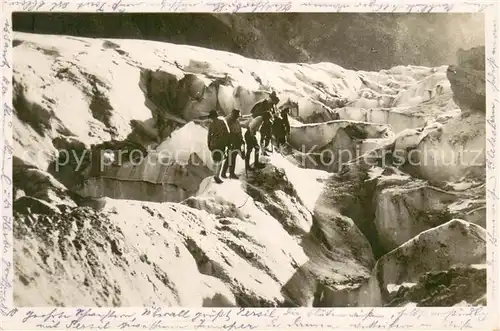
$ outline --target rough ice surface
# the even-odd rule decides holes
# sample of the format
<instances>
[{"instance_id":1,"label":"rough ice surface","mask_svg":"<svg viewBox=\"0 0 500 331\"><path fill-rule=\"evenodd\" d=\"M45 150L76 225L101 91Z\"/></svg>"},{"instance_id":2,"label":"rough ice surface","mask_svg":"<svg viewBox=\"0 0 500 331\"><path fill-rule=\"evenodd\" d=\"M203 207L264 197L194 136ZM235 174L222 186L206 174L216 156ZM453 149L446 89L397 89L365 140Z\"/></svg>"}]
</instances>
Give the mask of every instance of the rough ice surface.
<instances>
[{"instance_id":1,"label":"rough ice surface","mask_svg":"<svg viewBox=\"0 0 500 331\"><path fill-rule=\"evenodd\" d=\"M453 75L446 66L434 68L401 66L378 72L355 72L331 63L300 64L259 61L230 53L190 46L138 40L109 40L14 33L14 141L15 275L14 296L16 305L183 306L365 306L439 304L439 298L416 298L411 289L423 285L441 271L478 281L485 259L485 120L480 101L482 90L464 77L478 78L477 70L467 67ZM237 108L241 109L243 130L247 129L251 107L274 89L280 99L279 107L297 104L299 109L292 109L290 146L260 158L266 168L246 174L243 161L238 157L236 171L241 180L226 179L220 186L213 181L213 161L207 147L207 114L217 106L222 116ZM91 177L83 157L93 145L124 151L139 147L150 162L132 164L133 155L125 154L127 163L117 164L116 154L107 154L101 176ZM325 152L338 157L343 149L353 153L341 167L316 164ZM479 297L455 297L445 302L457 305L485 304ZM469 93L477 102L468 104L457 93ZM476 150L475 154L459 154L462 149ZM74 152L58 158L62 149Z\"/></svg>"}]
</instances>

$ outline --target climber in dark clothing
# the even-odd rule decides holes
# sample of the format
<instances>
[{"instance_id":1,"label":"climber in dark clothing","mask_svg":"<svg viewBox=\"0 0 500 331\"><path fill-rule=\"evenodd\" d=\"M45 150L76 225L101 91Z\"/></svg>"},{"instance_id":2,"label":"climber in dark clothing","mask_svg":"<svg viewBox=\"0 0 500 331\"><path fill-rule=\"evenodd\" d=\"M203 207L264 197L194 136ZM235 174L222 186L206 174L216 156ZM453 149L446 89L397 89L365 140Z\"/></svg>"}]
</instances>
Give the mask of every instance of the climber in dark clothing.
<instances>
[{"instance_id":1,"label":"climber in dark clothing","mask_svg":"<svg viewBox=\"0 0 500 331\"><path fill-rule=\"evenodd\" d=\"M259 119L255 119L251 121L247 130L244 136L246 145L245 160L245 170L259 169L263 168L264 164L259 162L259 156L260 148L256 136L257 131L260 129L262 122L266 120L266 119L272 115L269 111L264 113L262 121L259 121ZM250 157L252 152L254 152L254 168L250 168Z\"/></svg>"},{"instance_id":2,"label":"climber in dark clothing","mask_svg":"<svg viewBox=\"0 0 500 331\"><path fill-rule=\"evenodd\" d=\"M255 118L259 116L261 116L266 112L270 111L273 109L273 105L272 104L269 100L265 99L255 104L250 111L253 118Z\"/></svg>"},{"instance_id":3,"label":"climber in dark clothing","mask_svg":"<svg viewBox=\"0 0 500 331\"><path fill-rule=\"evenodd\" d=\"M288 116L289 109L285 108L280 112L280 116L277 116L274 121L273 128L273 134L276 140L278 150L281 145L288 143L288 137L290 133L290 126Z\"/></svg>"},{"instance_id":4,"label":"climber in dark clothing","mask_svg":"<svg viewBox=\"0 0 500 331\"><path fill-rule=\"evenodd\" d=\"M270 95L270 100L266 99L263 100L255 104L252 108L250 112L251 112L253 118L260 116L262 116L264 113L269 111L274 112L275 108L275 106L279 103L280 99L277 97L275 92L273 91Z\"/></svg>"},{"instance_id":5,"label":"climber in dark clothing","mask_svg":"<svg viewBox=\"0 0 500 331\"><path fill-rule=\"evenodd\" d=\"M280 101L280 100L277 96L275 91L272 91L272 93L270 95L271 102L273 106L272 106L274 111L275 109L276 111L276 106Z\"/></svg>"},{"instance_id":6,"label":"climber in dark clothing","mask_svg":"<svg viewBox=\"0 0 500 331\"><path fill-rule=\"evenodd\" d=\"M245 143L243 139L242 131L241 126L239 120L241 112L237 109L233 109L230 115L226 118L226 122L229 128L230 133L229 133L228 156L225 160L222 170L222 178L226 178L226 174L229 167L230 178L234 179L238 179L238 177L235 173L235 167L237 154L244 158L242 150L242 147Z\"/></svg>"},{"instance_id":7,"label":"climber in dark clothing","mask_svg":"<svg viewBox=\"0 0 500 331\"><path fill-rule=\"evenodd\" d=\"M279 149L282 144L285 144L286 140L286 138L284 124L283 120L281 116L277 116L274 118L273 125L273 134L275 138L277 147Z\"/></svg>"},{"instance_id":8,"label":"climber in dark clothing","mask_svg":"<svg viewBox=\"0 0 500 331\"><path fill-rule=\"evenodd\" d=\"M267 112L265 117L264 118L260 131L260 145L262 149L262 154L266 156L268 155L267 152L267 148L270 142L272 137L272 133L273 123L272 116L268 116L269 112Z\"/></svg>"},{"instance_id":9,"label":"climber in dark clothing","mask_svg":"<svg viewBox=\"0 0 500 331\"><path fill-rule=\"evenodd\" d=\"M222 162L225 157L226 151L229 141L229 129L227 124L224 118L218 116L217 111L213 110L209 113L209 117L212 121L209 126L208 135L207 139L208 147L211 152L212 159L215 165L215 170L214 178L215 182L219 184L223 182L220 178L220 174L222 166Z\"/></svg>"},{"instance_id":10,"label":"climber in dark clothing","mask_svg":"<svg viewBox=\"0 0 500 331\"><path fill-rule=\"evenodd\" d=\"M290 111L289 108L286 108L281 111L281 119L282 117L285 133L286 140L288 143L288 138L290 134L290 125L288 116Z\"/></svg>"}]
</instances>

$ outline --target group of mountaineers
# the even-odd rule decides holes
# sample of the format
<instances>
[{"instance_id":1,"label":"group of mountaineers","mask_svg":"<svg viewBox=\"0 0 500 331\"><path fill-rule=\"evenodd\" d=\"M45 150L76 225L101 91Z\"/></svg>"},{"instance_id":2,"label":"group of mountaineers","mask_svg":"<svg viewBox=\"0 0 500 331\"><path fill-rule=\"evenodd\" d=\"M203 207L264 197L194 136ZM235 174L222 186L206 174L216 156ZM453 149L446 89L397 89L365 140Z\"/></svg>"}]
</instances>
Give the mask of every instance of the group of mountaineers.
<instances>
[{"instance_id":1,"label":"group of mountaineers","mask_svg":"<svg viewBox=\"0 0 500 331\"><path fill-rule=\"evenodd\" d=\"M252 118L244 135L242 134L242 130L240 122L241 111L238 109L233 109L227 117L220 116L216 110L211 110L209 117L211 120L208 131L207 143L215 166L214 173L214 181L219 184L223 182L221 178L227 178L227 172L229 169L229 178L239 179L235 172L236 160L238 155L245 160L245 171L254 170L263 168L264 165L259 160L260 153L267 156L268 148L273 136L279 149L281 145L288 143L288 137L290 133L290 126L288 118L289 110L286 106L280 112L276 107L280 100L274 91L270 94L270 98L256 103L251 110L251 116ZM250 165L250 159L253 152L254 158L254 163L252 168ZM258 131L260 134L260 145L256 135Z\"/></svg>"},{"instance_id":2,"label":"group of mountaineers","mask_svg":"<svg viewBox=\"0 0 500 331\"><path fill-rule=\"evenodd\" d=\"M208 117L211 121L209 125L207 141L215 167L214 181L219 184L223 182L221 178L226 178L229 169L229 178L238 179L235 170L238 154L245 162L245 170L263 169L264 165L259 160L260 154L268 156L268 148L273 137L278 149L288 143L288 137L290 133L290 125L288 117L290 109L298 106L293 104L284 104L279 112L277 106L280 100L273 90L269 97L256 103L251 110L251 119L244 135L241 124L241 110L233 109L227 117L220 116L216 109L211 110ZM100 177L103 171L102 163L113 166L120 166L120 161L116 162L117 156L111 151L118 146L116 140L98 145L91 145L91 159L88 166L78 177L80 186L84 186L88 178ZM127 152L131 146L135 151L139 148L143 157L149 150L127 140L121 144ZM250 167L250 157L254 154L254 165ZM257 138L257 133L260 133L260 144ZM135 160L137 164L142 160ZM216 108L221 108L217 103Z\"/></svg>"}]
</instances>

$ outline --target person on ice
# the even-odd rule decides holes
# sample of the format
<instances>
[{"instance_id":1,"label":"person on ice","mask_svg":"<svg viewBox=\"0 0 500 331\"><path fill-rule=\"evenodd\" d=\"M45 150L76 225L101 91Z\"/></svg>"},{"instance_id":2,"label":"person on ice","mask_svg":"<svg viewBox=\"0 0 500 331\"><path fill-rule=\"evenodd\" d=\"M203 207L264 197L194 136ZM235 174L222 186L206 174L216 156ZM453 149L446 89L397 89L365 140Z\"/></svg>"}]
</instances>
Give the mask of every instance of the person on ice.
<instances>
[{"instance_id":1,"label":"person on ice","mask_svg":"<svg viewBox=\"0 0 500 331\"><path fill-rule=\"evenodd\" d=\"M270 111L271 112L275 112L276 108L276 106L279 102L280 100L277 96L275 91L273 91L270 95L268 100L267 98L261 101L256 103L252 108L250 112L251 113L253 118L255 118L259 116L261 116L266 112Z\"/></svg>"},{"instance_id":2,"label":"person on ice","mask_svg":"<svg viewBox=\"0 0 500 331\"><path fill-rule=\"evenodd\" d=\"M211 152L212 159L215 165L215 169L214 179L216 183L220 184L223 182L219 175L221 175L222 163L226 155L226 150L229 144L229 128L224 118L218 115L217 110L210 110L209 117L212 121L209 126L207 139L208 147Z\"/></svg>"},{"instance_id":3,"label":"person on ice","mask_svg":"<svg viewBox=\"0 0 500 331\"><path fill-rule=\"evenodd\" d=\"M288 144L288 137L290 133L290 126L288 117L289 109L285 108L280 112L280 116L276 116L273 125L273 134L275 138L278 151L282 145Z\"/></svg>"},{"instance_id":4,"label":"person on ice","mask_svg":"<svg viewBox=\"0 0 500 331\"><path fill-rule=\"evenodd\" d=\"M289 115L290 109L288 108L286 108L281 111L281 117L283 121L284 130L285 138L285 142L289 143L290 128Z\"/></svg>"},{"instance_id":5,"label":"person on ice","mask_svg":"<svg viewBox=\"0 0 500 331\"><path fill-rule=\"evenodd\" d=\"M242 146L245 144L243 138L241 126L239 120L241 113L239 109L233 109L230 115L226 117L226 122L228 125L230 133L229 133L228 156L225 160L222 170L222 178L226 178L226 173L229 168L229 177L233 179L239 179L235 172L236 159L239 154L243 158Z\"/></svg>"},{"instance_id":6,"label":"person on ice","mask_svg":"<svg viewBox=\"0 0 500 331\"><path fill-rule=\"evenodd\" d=\"M262 153L264 156L268 156L267 152L268 152L267 148L271 141L273 128L273 123L272 116L268 116L267 114L271 115L270 114L270 112L266 112L263 121L260 131L260 145L262 149Z\"/></svg>"},{"instance_id":7,"label":"person on ice","mask_svg":"<svg viewBox=\"0 0 500 331\"><path fill-rule=\"evenodd\" d=\"M245 160L245 170L262 169L264 166L264 164L259 162L259 157L260 147L257 140L256 135L264 121L272 115L269 110L260 116L251 120L246 131L244 136L246 145ZM252 152L254 152L254 168L250 167L250 157Z\"/></svg>"},{"instance_id":8,"label":"person on ice","mask_svg":"<svg viewBox=\"0 0 500 331\"><path fill-rule=\"evenodd\" d=\"M272 91L270 95L271 102L273 105L273 107L277 107L276 106L280 101L280 100L277 96L276 92L274 91ZM273 109L276 110L276 108Z\"/></svg>"}]
</instances>

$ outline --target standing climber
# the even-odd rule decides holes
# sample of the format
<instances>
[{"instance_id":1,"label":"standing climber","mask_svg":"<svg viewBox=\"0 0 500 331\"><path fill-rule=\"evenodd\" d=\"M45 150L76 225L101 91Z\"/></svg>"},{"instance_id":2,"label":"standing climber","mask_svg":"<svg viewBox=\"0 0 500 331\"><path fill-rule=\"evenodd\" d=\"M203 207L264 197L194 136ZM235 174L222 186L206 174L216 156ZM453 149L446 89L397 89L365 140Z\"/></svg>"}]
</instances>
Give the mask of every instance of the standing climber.
<instances>
[{"instance_id":1,"label":"standing climber","mask_svg":"<svg viewBox=\"0 0 500 331\"><path fill-rule=\"evenodd\" d=\"M284 108L280 113L280 115L275 117L273 124L272 131L275 138L278 151L283 144L289 143L290 125L288 117L289 112L289 108Z\"/></svg>"},{"instance_id":2,"label":"standing climber","mask_svg":"<svg viewBox=\"0 0 500 331\"><path fill-rule=\"evenodd\" d=\"M281 112L281 116L283 123L284 135L285 139L284 143L289 143L290 130L289 113L289 108L284 108Z\"/></svg>"},{"instance_id":3,"label":"standing climber","mask_svg":"<svg viewBox=\"0 0 500 331\"><path fill-rule=\"evenodd\" d=\"M281 145L285 144L286 143L286 139L285 128L283 118L279 115L275 117L273 121L273 133L276 143L278 151L279 150Z\"/></svg>"},{"instance_id":4,"label":"standing climber","mask_svg":"<svg viewBox=\"0 0 500 331\"><path fill-rule=\"evenodd\" d=\"M245 170L261 169L265 165L259 162L259 154L260 148L256 136L257 130L258 132L262 124L267 118L271 116L270 111L266 111L260 118L256 118L251 121L247 130L244 136L246 145L245 162ZM254 168L250 167L250 157L252 152L254 152Z\"/></svg>"},{"instance_id":5,"label":"standing climber","mask_svg":"<svg viewBox=\"0 0 500 331\"><path fill-rule=\"evenodd\" d=\"M262 149L262 154L266 156L268 156L267 152L267 148L271 140L272 136L272 129L273 121L270 112L267 112L263 119L263 122L260 131L260 145Z\"/></svg>"},{"instance_id":6,"label":"standing climber","mask_svg":"<svg viewBox=\"0 0 500 331\"><path fill-rule=\"evenodd\" d=\"M270 95L270 96L272 107L274 112L277 112L277 108L276 107L280 100L277 96L276 92L274 90Z\"/></svg>"},{"instance_id":7,"label":"standing climber","mask_svg":"<svg viewBox=\"0 0 500 331\"><path fill-rule=\"evenodd\" d=\"M219 184L223 182L220 177L220 173L222 168L222 162L225 157L226 151L227 146L228 148L229 136L229 129L227 123L223 117L219 117L216 110L210 110L209 117L212 121L209 126L207 141L208 143L208 147L211 152L212 159L214 163L215 167L215 171L214 178L215 182Z\"/></svg>"},{"instance_id":8,"label":"standing climber","mask_svg":"<svg viewBox=\"0 0 500 331\"><path fill-rule=\"evenodd\" d=\"M290 144L290 122L288 118L289 113L290 115L290 110L289 108L285 108L280 112L281 118L281 129L283 130L281 139L281 143L286 144L286 143ZM278 147L279 149L279 144Z\"/></svg>"},{"instance_id":9,"label":"standing climber","mask_svg":"<svg viewBox=\"0 0 500 331\"><path fill-rule=\"evenodd\" d=\"M222 178L226 178L226 174L229 167L229 174L230 178L234 179L238 179L238 177L235 173L236 158L238 154L243 158L244 158L242 150L241 150L245 143L243 139L242 131L241 126L239 120L241 113L240 109L233 109L230 115L226 118L226 122L229 128L230 133L229 134L228 157L225 159L222 171Z\"/></svg>"}]
</instances>

